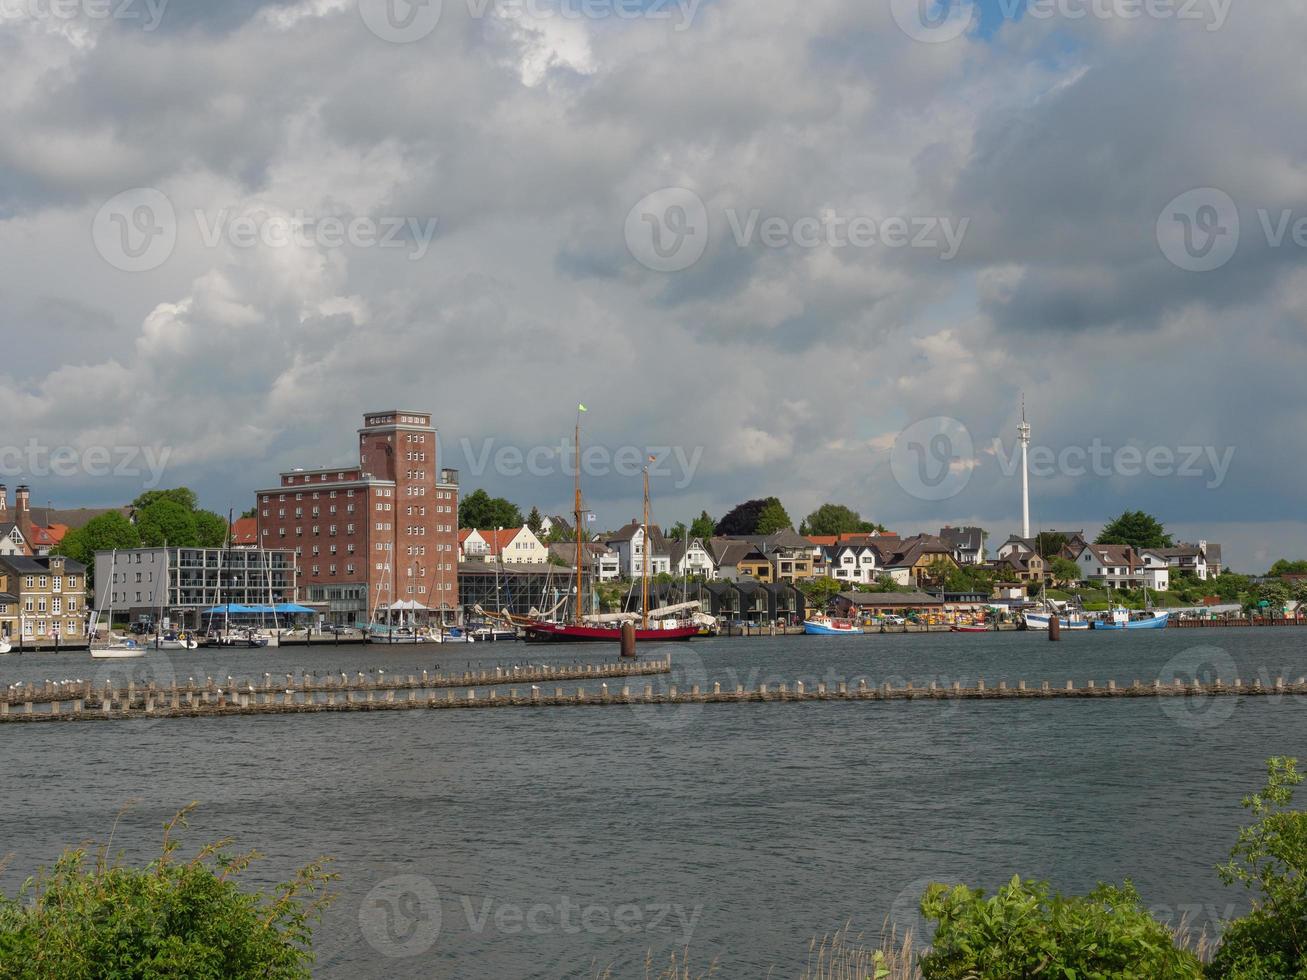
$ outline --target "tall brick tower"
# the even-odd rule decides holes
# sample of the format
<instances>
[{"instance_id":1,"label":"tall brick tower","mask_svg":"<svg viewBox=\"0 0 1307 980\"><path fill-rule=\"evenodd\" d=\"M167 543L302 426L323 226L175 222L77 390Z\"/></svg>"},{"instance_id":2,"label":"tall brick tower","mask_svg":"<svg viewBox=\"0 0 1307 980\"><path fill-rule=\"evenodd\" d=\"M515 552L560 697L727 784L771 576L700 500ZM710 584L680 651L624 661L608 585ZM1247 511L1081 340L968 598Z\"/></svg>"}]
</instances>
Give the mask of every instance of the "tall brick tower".
<instances>
[{"instance_id":1,"label":"tall brick tower","mask_svg":"<svg viewBox=\"0 0 1307 980\"><path fill-rule=\"evenodd\" d=\"M328 603L333 622L352 622L369 619L397 601L416 602L432 611L432 620L458 621L457 547L458 471L440 469L438 435L429 413L391 410L366 414L358 434L359 466L282 472L279 487L258 491L259 543L266 547L294 547L299 558L300 576L309 600Z\"/></svg>"}]
</instances>

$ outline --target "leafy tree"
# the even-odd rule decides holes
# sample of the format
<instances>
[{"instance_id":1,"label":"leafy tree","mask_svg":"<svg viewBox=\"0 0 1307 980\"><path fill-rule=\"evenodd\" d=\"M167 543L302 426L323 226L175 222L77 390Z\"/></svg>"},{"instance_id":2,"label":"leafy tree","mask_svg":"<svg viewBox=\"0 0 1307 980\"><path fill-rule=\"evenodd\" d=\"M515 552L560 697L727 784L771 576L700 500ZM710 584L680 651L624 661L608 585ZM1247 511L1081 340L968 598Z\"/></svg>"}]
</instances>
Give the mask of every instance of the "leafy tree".
<instances>
[{"instance_id":1,"label":"leafy tree","mask_svg":"<svg viewBox=\"0 0 1307 980\"><path fill-rule=\"evenodd\" d=\"M684 521L678 521L668 529L665 534L668 539L676 541L684 541L688 532L688 528Z\"/></svg>"},{"instance_id":2,"label":"leafy tree","mask_svg":"<svg viewBox=\"0 0 1307 980\"><path fill-rule=\"evenodd\" d=\"M828 503L821 506L807 516L800 526L799 533L806 535L839 535L849 533L871 533L885 530L882 526L863 520L857 512L844 505Z\"/></svg>"},{"instance_id":3,"label":"leafy tree","mask_svg":"<svg viewBox=\"0 0 1307 980\"><path fill-rule=\"evenodd\" d=\"M185 487L145 491L136 498L131 504L132 508L138 511L146 508L160 500L170 500L179 504L189 511L194 511L198 506L198 498L194 491Z\"/></svg>"},{"instance_id":4,"label":"leafy tree","mask_svg":"<svg viewBox=\"0 0 1307 980\"><path fill-rule=\"evenodd\" d=\"M230 533L226 519L217 513L206 510L199 510L194 512L197 544L201 547L214 548L223 547L227 542Z\"/></svg>"},{"instance_id":5,"label":"leafy tree","mask_svg":"<svg viewBox=\"0 0 1307 980\"><path fill-rule=\"evenodd\" d=\"M1166 533L1163 525L1155 518L1141 511L1130 512L1126 511L1105 526L1095 542L1099 544L1129 545L1137 549L1168 547L1173 545L1172 537Z\"/></svg>"},{"instance_id":6,"label":"leafy tree","mask_svg":"<svg viewBox=\"0 0 1307 980\"><path fill-rule=\"evenodd\" d=\"M1307 812L1290 810L1295 788L1304 781L1293 758L1275 757L1268 760L1266 788L1242 800L1257 822L1240 830L1229 861L1216 870L1227 885L1242 885L1254 895L1250 914L1227 925L1207 975L1218 978L1258 978L1303 977L1307 949Z\"/></svg>"},{"instance_id":7,"label":"leafy tree","mask_svg":"<svg viewBox=\"0 0 1307 980\"><path fill-rule=\"evenodd\" d=\"M520 527L524 524L520 509L505 498L492 498L484 489L478 489L460 501L459 508L459 528L491 529L499 527Z\"/></svg>"},{"instance_id":8,"label":"leafy tree","mask_svg":"<svg viewBox=\"0 0 1307 980\"><path fill-rule=\"evenodd\" d=\"M1294 560L1280 559L1273 564L1267 574L1272 577L1279 577L1290 574L1307 574L1307 560Z\"/></svg>"},{"instance_id":9,"label":"leafy tree","mask_svg":"<svg viewBox=\"0 0 1307 980\"><path fill-rule=\"evenodd\" d=\"M575 529L556 522L554 522L551 526L550 530L545 540L545 544L568 543L575 543Z\"/></svg>"},{"instance_id":10,"label":"leafy tree","mask_svg":"<svg viewBox=\"0 0 1307 980\"><path fill-rule=\"evenodd\" d=\"M191 860L178 860L175 830L185 824L185 810L165 826L161 855L143 868L128 867L109 857L107 844L91 854L84 848L69 849L49 870L26 882L17 898L0 897L0 974L32 980L91 980L105 976L151 978L182 977L215 980L228 977L308 978L314 958L310 948L312 926L333 897L326 889L336 876L325 871L323 861L310 864L271 891L243 891L238 880L259 854L228 854L229 840L203 847Z\"/></svg>"},{"instance_id":11,"label":"leafy tree","mask_svg":"<svg viewBox=\"0 0 1307 980\"><path fill-rule=\"evenodd\" d=\"M1062 583L1071 583L1077 581L1081 578L1081 570L1075 561L1062 557L1054 557L1047 567L1054 581Z\"/></svg>"},{"instance_id":12,"label":"leafy tree","mask_svg":"<svg viewBox=\"0 0 1307 980\"><path fill-rule=\"evenodd\" d=\"M137 528L118 511L111 511L93 519L81 528L70 530L57 547L53 549L54 553L66 556L86 566L88 585L93 584L95 555L97 551L124 550L139 547L142 542Z\"/></svg>"},{"instance_id":13,"label":"leafy tree","mask_svg":"<svg viewBox=\"0 0 1307 980\"><path fill-rule=\"evenodd\" d=\"M792 528L793 524L788 514L778 498L768 498L762 511L759 516L756 533L766 535Z\"/></svg>"},{"instance_id":14,"label":"leafy tree","mask_svg":"<svg viewBox=\"0 0 1307 980\"><path fill-rule=\"evenodd\" d=\"M1267 603L1267 607L1260 607L1272 612L1281 612L1290 600L1290 590L1282 582L1270 581L1262 584L1249 596L1248 607L1259 606L1263 602Z\"/></svg>"},{"instance_id":15,"label":"leafy tree","mask_svg":"<svg viewBox=\"0 0 1307 980\"><path fill-rule=\"evenodd\" d=\"M175 499L165 497L156 499L137 511L137 528L140 533L141 544L146 547L159 547L165 544L178 547L195 547L199 542L197 520L194 512Z\"/></svg>"},{"instance_id":16,"label":"leafy tree","mask_svg":"<svg viewBox=\"0 0 1307 980\"><path fill-rule=\"evenodd\" d=\"M533 534L540 535L543 529L543 519L537 507L533 506L525 522L527 527L531 530Z\"/></svg>"},{"instance_id":17,"label":"leafy tree","mask_svg":"<svg viewBox=\"0 0 1307 980\"><path fill-rule=\"evenodd\" d=\"M1035 545L1038 553L1044 560L1049 560L1059 555L1068 542L1068 537L1063 533L1046 531L1037 533L1035 540Z\"/></svg>"},{"instance_id":18,"label":"leafy tree","mask_svg":"<svg viewBox=\"0 0 1307 980\"><path fill-rule=\"evenodd\" d=\"M924 980L1005 980L1016 977L1083 978L1128 978L1132 980L1202 978L1202 965L1193 953L1177 948L1169 930L1143 907L1139 894L1128 881L1123 887L1100 885L1085 897L1054 896L1045 882L1024 881L1015 876L987 900L983 892L960 885L951 888L941 884L930 885L921 904L922 913L938 923L932 946L919 963Z\"/></svg>"},{"instance_id":19,"label":"leafy tree","mask_svg":"<svg viewBox=\"0 0 1307 980\"><path fill-rule=\"evenodd\" d=\"M715 533L719 535L750 535L758 533L758 526L762 513L768 502L768 498L761 498L740 504L727 513L716 525Z\"/></svg>"},{"instance_id":20,"label":"leafy tree","mask_svg":"<svg viewBox=\"0 0 1307 980\"><path fill-rule=\"evenodd\" d=\"M716 523L706 511L702 511L700 516L691 522L689 529L690 537L706 541L713 537L716 527Z\"/></svg>"},{"instance_id":21,"label":"leafy tree","mask_svg":"<svg viewBox=\"0 0 1307 980\"><path fill-rule=\"evenodd\" d=\"M244 511L239 516L243 519L247 519L257 517L257 507L250 507Z\"/></svg>"}]
</instances>

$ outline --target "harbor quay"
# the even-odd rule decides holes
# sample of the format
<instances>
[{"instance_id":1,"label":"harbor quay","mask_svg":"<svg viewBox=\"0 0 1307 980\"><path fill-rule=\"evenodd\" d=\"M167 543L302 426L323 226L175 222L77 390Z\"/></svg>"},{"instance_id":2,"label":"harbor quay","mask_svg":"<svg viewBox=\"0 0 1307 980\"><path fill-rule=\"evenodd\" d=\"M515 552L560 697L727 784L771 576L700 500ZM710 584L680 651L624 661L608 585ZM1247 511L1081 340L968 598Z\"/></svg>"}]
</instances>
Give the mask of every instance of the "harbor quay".
<instances>
[{"instance_id":1,"label":"harbor quay","mask_svg":"<svg viewBox=\"0 0 1307 980\"><path fill-rule=\"evenodd\" d=\"M930 683L926 686L874 684L864 677L855 682L769 683L725 689L721 682L656 692L652 683L635 693L629 683L618 687L601 680L598 688L547 691L537 684L500 691L504 686L529 680L502 673L481 681L480 687L446 684L441 697L436 682L422 686L414 675L402 681L377 678L343 682L338 686L294 686L239 684L227 689L210 678L203 684L133 687L92 692L64 687L0 701L0 723L294 715L355 712L505 708L601 707L618 705L761 704L880 702L917 701L944 704L959 701L988 701L1249 698L1307 697L1307 676L1290 682L1279 676L1269 685L1257 678L1245 686L1242 679L1184 682L1143 681L1099 683L1002 681L990 686L982 678L973 685ZM626 667L627 676L671 671L669 659ZM597 679L611 675L623 666L591 665L580 674Z\"/></svg>"}]
</instances>

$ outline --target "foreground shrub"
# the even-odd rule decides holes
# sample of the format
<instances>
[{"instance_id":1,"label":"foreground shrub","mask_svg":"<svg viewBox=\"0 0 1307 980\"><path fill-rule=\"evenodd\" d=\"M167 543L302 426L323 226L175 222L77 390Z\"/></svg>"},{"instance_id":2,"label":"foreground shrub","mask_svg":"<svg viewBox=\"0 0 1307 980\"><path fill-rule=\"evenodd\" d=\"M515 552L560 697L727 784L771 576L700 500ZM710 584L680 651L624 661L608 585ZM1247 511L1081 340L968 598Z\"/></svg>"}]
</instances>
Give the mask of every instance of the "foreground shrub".
<instances>
[{"instance_id":1,"label":"foreground shrub","mask_svg":"<svg viewBox=\"0 0 1307 980\"><path fill-rule=\"evenodd\" d=\"M258 854L227 855L225 840L203 848L189 861L177 862L174 830L185 823L185 810L166 825L160 857L143 868L129 868L109 859L107 845L92 855L85 849L70 849L49 870L26 882L16 899L0 896L0 977L39 980L89 980L93 978L296 978L309 976L311 927L330 900L325 885L334 878L319 862L308 866L270 892L243 892L236 881Z\"/></svg>"},{"instance_id":2,"label":"foreground shrub","mask_svg":"<svg viewBox=\"0 0 1307 980\"><path fill-rule=\"evenodd\" d=\"M1102 884L1085 897L1067 897L1051 894L1048 884L1014 878L990 898L965 886L931 885L922 901L922 913L937 922L933 948L920 958L920 971L925 980L1046 977L1062 980L1095 980L1099 978L1135 978L1143 980L1202 977L1202 967L1196 955L1176 947L1172 933L1142 907L1138 893L1129 883L1119 888Z\"/></svg>"},{"instance_id":3,"label":"foreground shrub","mask_svg":"<svg viewBox=\"0 0 1307 980\"><path fill-rule=\"evenodd\" d=\"M1229 862L1217 869L1226 884L1241 884L1254 894L1251 913L1227 926L1207 975L1228 980L1269 980L1283 978L1307 978L1307 813L1290 810L1295 787L1304 780L1292 758L1275 757L1267 762L1267 784L1263 790L1241 801L1258 821L1241 830Z\"/></svg>"}]
</instances>

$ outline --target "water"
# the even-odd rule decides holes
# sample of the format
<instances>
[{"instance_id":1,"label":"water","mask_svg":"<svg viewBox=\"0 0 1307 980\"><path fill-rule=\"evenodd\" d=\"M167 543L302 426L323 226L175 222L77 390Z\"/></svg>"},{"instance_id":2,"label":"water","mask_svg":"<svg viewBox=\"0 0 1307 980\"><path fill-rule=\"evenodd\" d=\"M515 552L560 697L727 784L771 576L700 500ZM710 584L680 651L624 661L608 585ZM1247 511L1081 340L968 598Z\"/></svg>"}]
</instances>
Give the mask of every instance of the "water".
<instances>
[{"instance_id":1,"label":"water","mask_svg":"<svg viewBox=\"0 0 1307 980\"><path fill-rule=\"evenodd\" d=\"M120 820L114 840L131 858L149 856L165 819L192 799L200 802L186 839L195 845L223 835L265 852L255 880L274 881L319 855L333 855L341 896L317 931L318 975L326 977L590 977L611 966L615 977L644 976L644 962L688 945L693 962L728 976L798 975L809 939L846 923L875 935L888 916L909 926L925 880L967 881L993 888L1016 872L1072 891L1130 877L1158 914L1211 926L1237 909L1242 896L1220 885L1211 867L1225 857L1244 815L1237 799L1260 784L1263 762L1271 754L1307 755L1307 699L1263 698L1198 702L1156 700L732 705L448 711L0 727L0 852L14 855L0 885L11 894L25 876L68 844L107 835L124 803L138 801ZM1299 677L1307 668L1298 631L1267 629L1065 635L1058 645L1037 634L929 635L711 640L673 647L677 683L772 684L797 678L897 683L1119 681L1167 676ZM0 657L0 682L100 676L105 670L148 670L161 679L382 667L396 675L482 664L603 659L594 648L495 647L326 647L307 650L177 652L146 667L95 664L83 655Z\"/></svg>"}]
</instances>

